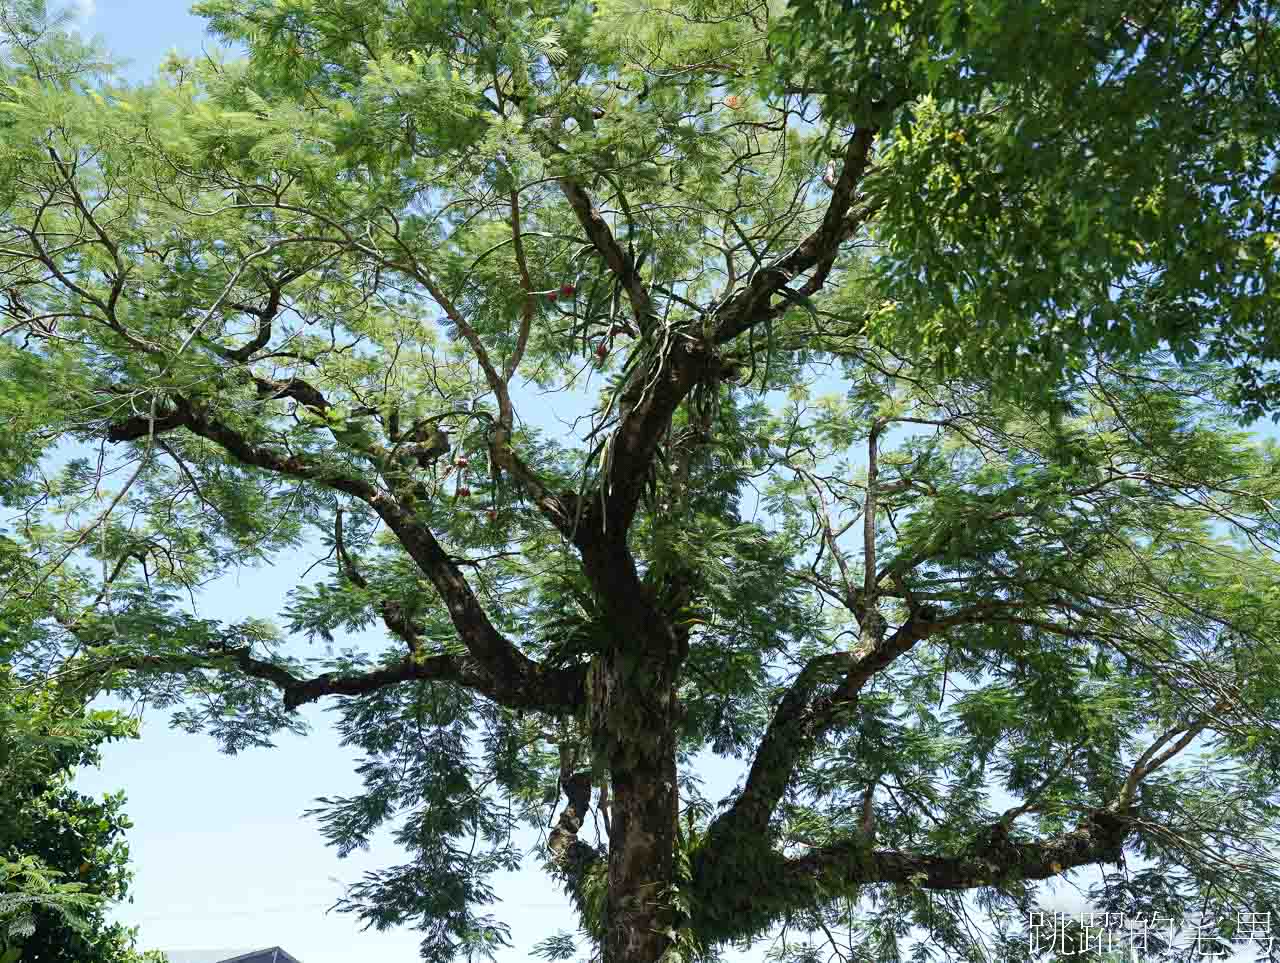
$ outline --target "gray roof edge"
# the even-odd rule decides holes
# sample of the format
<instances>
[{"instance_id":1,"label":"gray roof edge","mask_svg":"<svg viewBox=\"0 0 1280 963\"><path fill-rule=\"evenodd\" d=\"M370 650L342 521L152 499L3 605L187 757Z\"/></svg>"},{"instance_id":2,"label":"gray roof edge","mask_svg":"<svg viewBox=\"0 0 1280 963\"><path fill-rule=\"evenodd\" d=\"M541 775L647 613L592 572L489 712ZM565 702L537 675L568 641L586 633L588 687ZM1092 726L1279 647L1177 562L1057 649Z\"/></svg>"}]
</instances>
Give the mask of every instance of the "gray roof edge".
<instances>
[{"instance_id":1,"label":"gray roof edge","mask_svg":"<svg viewBox=\"0 0 1280 963\"><path fill-rule=\"evenodd\" d=\"M279 946L272 946L253 950L243 954L221 961L221 963L240 963L253 960L257 957L270 953L274 954L268 963L302 963Z\"/></svg>"}]
</instances>

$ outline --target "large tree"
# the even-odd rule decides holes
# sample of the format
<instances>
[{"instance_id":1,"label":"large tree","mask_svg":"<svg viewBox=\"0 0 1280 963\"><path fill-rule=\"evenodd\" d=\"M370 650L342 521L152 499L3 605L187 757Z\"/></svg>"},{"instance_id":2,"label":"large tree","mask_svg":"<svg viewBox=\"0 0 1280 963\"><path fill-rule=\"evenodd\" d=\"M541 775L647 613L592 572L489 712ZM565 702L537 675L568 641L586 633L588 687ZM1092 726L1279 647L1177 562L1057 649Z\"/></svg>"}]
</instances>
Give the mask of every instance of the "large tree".
<instances>
[{"instance_id":1,"label":"large tree","mask_svg":"<svg viewBox=\"0 0 1280 963\"><path fill-rule=\"evenodd\" d=\"M493 951L506 929L485 911L491 874L520 862L511 831L558 806L543 854L608 963L708 956L784 922L868 955L939 951L952 958L1027 958L1015 916L1035 907L1040 882L1095 867L1100 908L1195 920L1251 912L1280 911L1273 844L1280 773L1276 452L1235 428L1242 383L1216 358L1214 316L1234 304L1236 273L1188 298L1207 318L1172 326L1147 312L1158 293L1112 300L1133 337L1053 341L1054 311L1094 311L1112 282L1072 265L1070 236L1029 236L1025 272L1011 278L957 245L953 269L990 300L1013 281L1050 292L966 341L955 287L902 259L910 210L923 252L947 251L954 158L911 147L953 104L914 89L863 117L789 55L772 6L678 2L483 4L211 0L198 7L248 60L171 59L155 82L132 88L88 75L84 52L28 33L10 37L0 115L5 498L21 507L11 538L36 563L12 574L3 591L56 599L14 669L94 692L141 693L233 749L266 742L308 702L335 700L345 740L365 751L362 794L325 800L317 816L342 852L393 824L408 860L356 884L343 905L373 924L418 926L427 960ZM326 574L280 600L287 633L316 636L382 625L388 649L303 660L265 617L233 625L192 616L180 598L223 571L312 552ZM1180 218L1107 222L1107 242L1144 244L1145 269L1170 278ZM1055 160L1039 188L1005 198L1038 211L1092 196L1105 170L1063 183ZM743 760L741 785L718 807L698 792L698 765L711 753ZM992 84L961 112L996 123L1018 88ZM940 326L967 349L965 365L940 364L930 336ZM1264 286L1239 330L1267 333L1274 292ZM524 419L536 405L578 420L554 437ZM1019 327L1038 366L995 365ZM1005 237L997 210L972 210L974 237ZM1244 130L1241 158L1265 152L1274 130ZM1230 199L1209 187L1193 198L1206 218ZM893 6L871 29L900 33ZM924 279L937 305L902 287ZM1149 351L1163 335L1178 357Z\"/></svg>"}]
</instances>

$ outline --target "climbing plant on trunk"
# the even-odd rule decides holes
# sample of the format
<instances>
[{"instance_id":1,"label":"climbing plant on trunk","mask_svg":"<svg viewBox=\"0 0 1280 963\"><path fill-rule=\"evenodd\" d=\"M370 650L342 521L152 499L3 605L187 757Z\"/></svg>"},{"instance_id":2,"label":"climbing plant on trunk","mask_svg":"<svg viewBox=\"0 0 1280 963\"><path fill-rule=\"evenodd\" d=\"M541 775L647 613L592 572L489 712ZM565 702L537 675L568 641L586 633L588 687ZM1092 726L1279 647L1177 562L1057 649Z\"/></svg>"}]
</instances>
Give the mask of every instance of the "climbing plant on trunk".
<instances>
[{"instance_id":1,"label":"climbing plant on trunk","mask_svg":"<svg viewBox=\"0 0 1280 963\"><path fill-rule=\"evenodd\" d=\"M579 911L585 941L609 963L705 958L786 925L850 953L976 955L983 941L1016 960L1040 882L1093 868L1100 906L1174 918L1274 907L1277 695L1275 453L1234 427L1243 396L1208 323L1151 327L1141 298L1124 305L1134 336L1052 342L1031 303L989 342L957 336L956 290L902 258L912 229L933 258L951 158L915 150L959 94L909 88L864 112L784 44L790 22L774 5L628 2L440 5L304 0L206 0L196 8L247 60L169 58L155 81L131 87L92 75L71 40L11 31L0 99L0 276L3 280L3 482L13 550L35 561L5 576L7 598L49 592L58 602L14 659L15 671L94 691L139 694L235 751L300 728L299 706L336 701L344 740L364 751L362 794L324 799L313 815L342 854L392 825L409 858L354 884L341 906L377 926L417 926L425 960L494 953L509 932L492 910L491 875L521 863L514 828L551 826L540 853ZM195 617L182 597L225 572L303 554L320 563L273 612L237 624ZM988 276L982 244L1006 226L975 207L973 231L948 249L966 279ZM316 657L295 642L377 625L389 647ZM1043 278L1057 309L1098 298L1098 279L1063 265ZM703 798L697 772L712 754L742 760L741 784L723 801ZM958 110L978 125L1019 89L1003 76ZM1274 295L1261 288L1244 330L1267 333ZM965 343L964 364L940 363L933 330ZM1039 367L998 364L1020 330ZM1110 225L1137 244L1177 221ZM575 421L559 435L534 426L550 412ZM550 937L539 952L573 955L572 941ZM1272 131L1242 131L1252 159ZM939 301L922 309L921 276Z\"/></svg>"}]
</instances>

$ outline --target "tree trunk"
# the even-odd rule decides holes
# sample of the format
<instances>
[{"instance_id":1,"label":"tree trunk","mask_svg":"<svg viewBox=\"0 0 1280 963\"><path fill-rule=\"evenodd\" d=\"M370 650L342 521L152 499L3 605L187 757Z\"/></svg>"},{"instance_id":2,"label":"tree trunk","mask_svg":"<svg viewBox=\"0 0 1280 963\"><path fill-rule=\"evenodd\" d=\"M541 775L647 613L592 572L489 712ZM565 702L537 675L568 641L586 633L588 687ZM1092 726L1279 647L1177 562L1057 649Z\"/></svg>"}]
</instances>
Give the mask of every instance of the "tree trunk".
<instances>
[{"instance_id":1,"label":"tree trunk","mask_svg":"<svg viewBox=\"0 0 1280 963\"><path fill-rule=\"evenodd\" d=\"M678 799L675 759L675 693L673 668L665 652L654 658L637 658L635 651L617 647L598 658L592 677L592 729L597 754L608 761L611 777L610 845L604 943L604 963L657 963L670 944L669 931L673 922L666 891L672 879Z\"/></svg>"},{"instance_id":2,"label":"tree trunk","mask_svg":"<svg viewBox=\"0 0 1280 963\"><path fill-rule=\"evenodd\" d=\"M677 680L688 651L687 638L675 632L651 590L643 584L624 540L600 534L580 541L585 569L601 601L604 616L613 629L612 637L595 657L587 680L593 763L608 769L612 812L609 825L609 853L602 947L604 963L657 963L671 944L670 932L676 922L668 890L673 881L678 805L675 756L678 707Z\"/></svg>"}]
</instances>

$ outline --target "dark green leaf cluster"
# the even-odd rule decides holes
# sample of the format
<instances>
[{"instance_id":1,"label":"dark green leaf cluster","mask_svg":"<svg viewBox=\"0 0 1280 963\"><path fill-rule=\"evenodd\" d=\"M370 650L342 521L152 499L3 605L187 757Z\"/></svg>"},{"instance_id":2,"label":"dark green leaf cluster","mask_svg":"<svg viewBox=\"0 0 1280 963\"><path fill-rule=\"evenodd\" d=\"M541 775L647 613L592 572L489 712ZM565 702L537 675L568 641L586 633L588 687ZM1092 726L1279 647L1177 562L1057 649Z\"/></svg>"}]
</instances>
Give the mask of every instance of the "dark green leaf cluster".
<instances>
[{"instance_id":1,"label":"dark green leaf cluster","mask_svg":"<svg viewBox=\"0 0 1280 963\"><path fill-rule=\"evenodd\" d=\"M1239 365L1234 392L1250 418L1274 407L1277 387L1272 363L1279 357L1276 281L1280 257L1280 177L1276 167L1280 113L1277 9L1267 2L1092 2L1067 4L1029 0L978 3L796 0L774 38L789 55L775 60L776 84L820 90L828 117L884 129L879 159L866 189L884 204L880 225L885 302L873 324L909 337L913 347L949 371L991 372L1017 391L1074 370L1091 347L1125 355L1167 344L1182 358L1205 353Z\"/></svg>"},{"instance_id":2,"label":"dark green leaf cluster","mask_svg":"<svg viewBox=\"0 0 1280 963\"><path fill-rule=\"evenodd\" d=\"M131 824L123 812L124 792L94 798L70 788L75 769L98 762L100 746L114 739L137 737L137 722L112 711L88 711L54 687L25 683L0 661L0 853L0 960L56 963L157 963L158 958L134 950L136 931L106 920L109 905L126 897L132 877L125 834Z\"/></svg>"}]
</instances>

